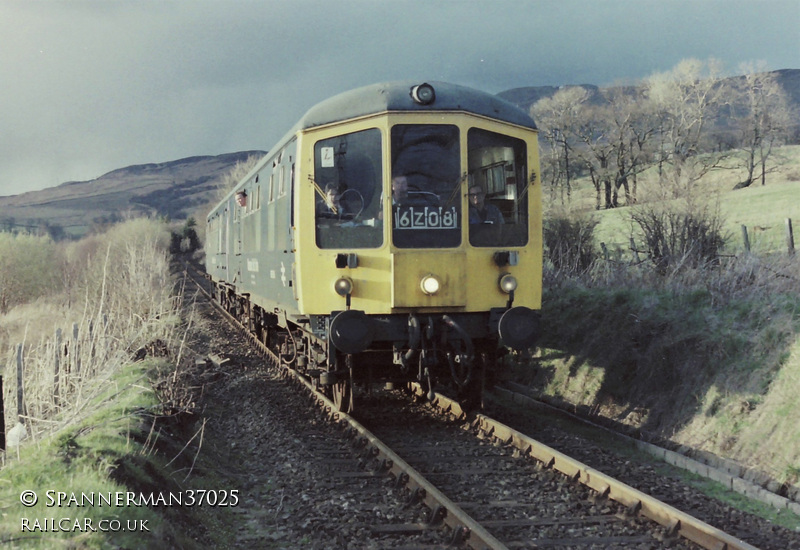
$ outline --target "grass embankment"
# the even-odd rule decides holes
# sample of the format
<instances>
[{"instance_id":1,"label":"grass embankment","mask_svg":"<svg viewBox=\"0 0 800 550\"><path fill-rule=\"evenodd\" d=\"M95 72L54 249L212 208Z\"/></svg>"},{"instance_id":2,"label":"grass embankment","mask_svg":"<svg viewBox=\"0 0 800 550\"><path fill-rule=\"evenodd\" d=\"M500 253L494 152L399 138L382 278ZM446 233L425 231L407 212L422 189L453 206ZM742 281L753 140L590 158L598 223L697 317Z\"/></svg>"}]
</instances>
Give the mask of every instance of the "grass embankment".
<instances>
[{"instance_id":1,"label":"grass embankment","mask_svg":"<svg viewBox=\"0 0 800 550\"><path fill-rule=\"evenodd\" d=\"M231 506L240 496L222 489L205 456L200 455L202 440L191 419L164 415L164 403L153 387L172 377L174 366L168 360L148 359L120 369L89 404L81 420L62 427L34 445L23 446L8 462L0 475L0 501L4 509L0 521L0 542L11 548L195 548L220 545L229 533ZM29 490L37 496L35 506L24 506L21 500L31 498Z\"/></svg>"},{"instance_id":2,"label":"grass embankment","mask_svg":"<svg viewBox=\"0 0 800 550\"><path fill-rule=\"evenodd\" d=\"M7 451L0 472L0 543L13 548L189 548L213 542L215 527L226 508L192 505L200 493L188 493L193 489L213 489L213 479L198 479L203 457L196 460L203 439L194 425L192 397L184 391L194 367L181 346L187 329L169 270L169 232L164 224L146 220L134 220L76 243L59 244L45 243L51 253L28 267L23 260L32 237L3 236L6 247L18 260L1 266L0 278L16 283L11 289L27 289L26 293L8 291L0 316L0 349L5 360L4 380L6 425L9 429L17 423L16 344L24 342L24 407L19 428L25 427L27 438ZM54 359L61 356L59 377L54 376ZM65 339L55 343L54 329L61 329ZM80 336L71 340L73 323Z\"/></svg>"},{"instance_id":3,"label":"grass embankment","mask_svg":"<svg viewBox=\"0 0 800 550\"><path fill-rule=\"evenodd\" d=\"M776 235L756 239L753 255L744 254L740 239L731 239L719 266L694 269L684 266L659 275L645 262L634 266L627 244L631 236L630 207L597 213L600 224L595 231L596 241L616 242L627 255L597 261L591 271L574 277L548 276L543 303L543 341L537 368L527 374L528 380L542 393L658 435L687 446L730 458L768 475L780 483L800 485L800 412L795 403L800 389L800 253L789 257L784 246L785 217L794 219L796 246L800 217L800 146L781 152L789 158L779 174L769 177L767 185L731 192L737 176L729 176L726 184L717 173L710 185L730 190L717 196L725 225L736 238L740 223L776 231Z\"/></svg>"},{"instance_id":4,"label":"grass embankment","mask_svg":"<svg viewBox=\"0 0 800 550\"><path fill-rule=\"evenodd\" d=\"M117 495L124 495L133 488L125 484L165 488L169 485L154 478L155 468L146 467L149 453L145 411L158 405L156 397L149 388L148 369L153 364L141 364L121 369L108 383L104 391L90 402L84 418L53 433L37 443L14 450L1 474L0 497L4 509L0 523L1 540L12 547L37 548L101 548L108 539L122 547L153 547L155 541L178 541L176 532L162 522L161 518L147 507L117 505ZM28 505L35 500L34 506L23 506L23 498ZM101 494L107 500L100 502Z\"/></svg>"},{"instance_id":5,"label":"grass embankment","mask_svg":"<svg viewBox=\"0 0 800 550\"><path fill-rule=\"evenodd\" d=\"M627 288L584 288L566 285L546 295L543 310L543 350L535 381L546 393L585 406L610 417L683 444L732 458L766 471L778 479L796 482L800 460L800 413L792 403L800 383L800 295L787 294L765 304L763 297L716 304L714 294L705 290L680 291Z\"/></svg>"}]
</instances>

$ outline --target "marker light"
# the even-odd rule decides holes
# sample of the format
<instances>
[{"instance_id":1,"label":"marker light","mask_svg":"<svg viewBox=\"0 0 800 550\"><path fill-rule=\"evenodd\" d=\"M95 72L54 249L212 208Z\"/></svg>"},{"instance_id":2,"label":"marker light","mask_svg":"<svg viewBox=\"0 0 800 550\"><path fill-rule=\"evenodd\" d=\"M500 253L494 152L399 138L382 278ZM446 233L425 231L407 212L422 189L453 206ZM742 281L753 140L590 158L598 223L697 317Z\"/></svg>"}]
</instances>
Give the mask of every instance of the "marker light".
<instances>
[{"instance_id":1,"label":"marker light","mask_svg":"<svg viewBox=\"0 0 800 550\"><path fill-rule=\"evenodd\" d=\"M516 279L512 274L506 273L501 276L499 282L500 289L504 292L508 294L512 293L517 287L518 283Z\"/></svg>"},{"instance_id":2,"label":"marker light","mask_svg":"<svg viewBox=\"0 0 800 550\"><path fill-rule=\"evenodd\" d=\"M417 103L421 105L427 105L432 103L435 99L435 92L433 88L430 84L424 83L414 86L411 90L411 98Z\"/></svg>"},{"instance_id":3,"label":"marker light","mask_svg":"<svg viewBox=\"0 0 800 550\"><path fill-rule=\"evenodd\" d=\"M344 297L352 293L353 287L353 281L349 278L345 277L341 277L335 281L333 286L336 293L341 296Z\"/></svg>"},{"instance_id":4,"label":"marker light","mask_svg":"<svg viewBox=\"0 0 800 550\"><path fill-rule=\"evenodd\" d=\"M421 290L427 295L433 295L437 293L440 289L441 285L440 281L433 275L427 275L421 279L420 286Z\"/></svg>"}]
</instances>

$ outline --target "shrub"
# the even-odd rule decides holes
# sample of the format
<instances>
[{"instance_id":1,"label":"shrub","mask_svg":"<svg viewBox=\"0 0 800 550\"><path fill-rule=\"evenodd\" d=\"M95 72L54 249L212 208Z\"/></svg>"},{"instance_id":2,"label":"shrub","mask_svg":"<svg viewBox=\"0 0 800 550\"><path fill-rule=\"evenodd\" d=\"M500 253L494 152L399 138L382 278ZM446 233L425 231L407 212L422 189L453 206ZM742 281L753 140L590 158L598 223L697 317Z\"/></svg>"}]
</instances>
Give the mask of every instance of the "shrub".
<instances>
[{"instance_id":1,"label":"shrub","mask_svg":"<svg viewBox=\"0 0 800 550\"><path fill-rule=\"evenodd\" d=\"M60 248L48 237L25 234L0 233L0 313L6 312L12 307L33 301L44 295L56 292L62 287L61 254Z\"/></svg>"},{"instance_id":2,"label":"shrub","mask_svg":"<svg viewBox=\"0 0 800 550\"><path fill-rule=\"evenodd\" d=\"M697 268L718 263L719 257L726 240L722 233L722 221L719 215L710 213L707 209L696 211L682 211L656 206L648 206L635 210L631 215L631 220L641 229L647 253L661 275L682 266Z\"/></svg>"},{"instance_id":3,"label":"shrub","mask_svg":"<svg viewBox=\"0 0 800 550\"><path fill-rule=\"evenodd\" d=\"M585 218L571 218L557 215L545 220L543 230L543 238L546 251L546 256L552 263L555 270L563 274L578 275L590 269L595 259L595 252L593 248L594 230L598 222Z\"/></svg>"},{"instance_id":4,"label":"shrub","mask_svg":"<svg viewBox=\"0 0 800 550\"><path fill-rule=\"evenodd\" d=\"M170 253L174 254L183 253L191 253L199 249L201 245L195 229L196 223L193 217L189 217L179 232L175 231L171 232Z\"/></svg>"}]
</instances>

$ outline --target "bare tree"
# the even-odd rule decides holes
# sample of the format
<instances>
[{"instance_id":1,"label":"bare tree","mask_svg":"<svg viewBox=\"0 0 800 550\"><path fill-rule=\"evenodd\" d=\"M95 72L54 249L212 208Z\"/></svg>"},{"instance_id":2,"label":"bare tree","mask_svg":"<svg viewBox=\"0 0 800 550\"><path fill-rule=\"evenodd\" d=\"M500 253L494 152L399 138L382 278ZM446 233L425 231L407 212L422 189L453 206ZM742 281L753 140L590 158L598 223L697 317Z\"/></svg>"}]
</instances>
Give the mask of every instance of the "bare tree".
<instances>
[{"instance_id":1,"label":"bare tree","mask_svg":"<svg viewBox=\"0 0 800 550\"><path fill-rule=\"evenodd\" d=\"M729 86L723 78L720 63L712 59L706 62L694 59L680 61L671 71L652 75L645 80L646 94L657 117L659 145L656 159L662 183L666 183L668 174L674 178L676 195L682 187L686 190L712 169L720 166L722 161L727 155L721 152L714 154L708 153L714 148L708 146L709 130L718 116L721 108L731 96ZM667 167L673 168L668 172Z\"/></svg>"},{"instance_id":2,"label":"bare tree","mask_svg":"<svg viewBox=\"0 0 800 550\"><path fill-rule=\"evenodd\" d=\"M612 161L614 153L613 139L610 140L604 107L594 106L586 106L579 123L575 128L576 137L582 142L582 147L577 150L581 162L585 165L596 192L595 207L598 211L605 204L606 208L611 208L611 182L613 178Z\"/></svg>"},{"instance_id":3,"label":"bare tree","mask_svg":"<svg viewBox=\"0 0 800 550\"><path fill-rule=\"evenodd\" d=\"M606 208L619 206L618 195L620 189L624 189L627 205L635 204L636 200L636 188L637 176L650 164L651 156L647 146L655 131L655 124L645 103L635 88L618 86L610 89L604 95L606 102L603 109L604 127L612 147L613 174L612 187L606 191Z\"/></svg>"},{"instance_id":4,"label":"bare tree","mask_svg":"<svg viewBox=\"0 0 800 550\"><path fill-rule=\"evenodd\" d=\"M775 74L767 71L765 63L756 64L743 64L740 68L743 76L738 79L732 116L736 120L739 137L739 148L744 153L742 162L746 173L745 179L736 185L736 189L747 187L760 178L762 186L766 184L766 175L775 168L768 169L767 164L775 146L782 144L788 136L793 123L796 124L798 113L792 107L786 93L776 79Z\"/></svg>"},{"instance_id":5,"label":"bare tree","mask_svg":"<svg viewBox=\"0 0 800 550\"><path fill-rule=\"evenodd\" d=\"M627 205L636 203L636 176L648 166L652 156L646 148L655 131L654 123L645 104L634 87L617 86L601 92L601 103L593 105L582 108L580 124L575 124L574 131L577 138L583 145L577 152L587 169L596 191L596 209L619 207L619 191L623 189Z\"/></svg>"},{"instance_id":6,"label":"bare tree","mask_svg":"<svg viewBox=\"0 0 800 550\"><path fill-rule=\"evenodd\" d=\"M571 195L571 177L574 142L574 131L582 114L583 108L589 97L589 93L585 88L578 86L569 86L561 89L551 97L541 99L531 107L531 114L537 122L541 136L547 145L543 152L543 169L555 196L556 189L561 189L561 203L569 202Z\"/></svg>"}]
</instances>

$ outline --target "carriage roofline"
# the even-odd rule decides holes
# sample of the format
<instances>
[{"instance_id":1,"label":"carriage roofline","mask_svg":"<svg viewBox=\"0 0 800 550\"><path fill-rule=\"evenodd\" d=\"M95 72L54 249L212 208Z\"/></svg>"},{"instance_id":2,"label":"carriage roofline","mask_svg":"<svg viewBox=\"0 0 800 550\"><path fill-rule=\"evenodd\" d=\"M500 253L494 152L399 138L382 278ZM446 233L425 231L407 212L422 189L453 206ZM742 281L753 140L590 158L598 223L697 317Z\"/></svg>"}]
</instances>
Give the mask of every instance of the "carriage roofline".
<instances>
[{"instance_id":1,"label":"carriage roofline","mask_svg":"<svg viewBox=\"0 0 800 550\"><path fill-rule=\"evenodd\" d=\"M402 81L373 84L342 93L321 102L308 110L292 130L295 132L340 121L384 112L421 111L464 111L536 130L535 122L527 113L515 105L491 94L466 87L443 82L433 81L427 82L435 90L435 100L426 106L415 102L411 92L414 87L423 83L419 81Z\"/></svg>"},{"instance_id":2,"label":"carriage roofline","mask_svg":"<svg viewBox=\"0 0 800 550\"><path fill-rule=\"evenodd\" d=\"M471 88L439 81L430 81L426 83L434 88L435 100L427 105L418 104L412 97L412 88L424 83L422 81L404 81L377 83L341 93L322 101L309 109L303 116L276 144L211 212L210 215L214 214L229 198L258 172L263 168L265 164L301 131L342 121L387 112L416 112L461 111L471 113L531 129L537 130L535 122L526 112L515 105L494 95Z\"/></svg>"}]
</instances>

